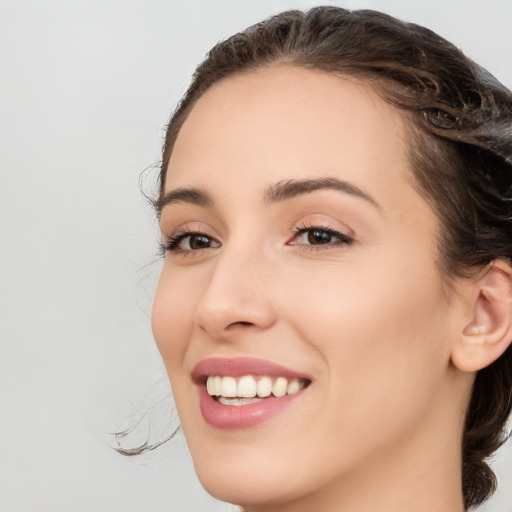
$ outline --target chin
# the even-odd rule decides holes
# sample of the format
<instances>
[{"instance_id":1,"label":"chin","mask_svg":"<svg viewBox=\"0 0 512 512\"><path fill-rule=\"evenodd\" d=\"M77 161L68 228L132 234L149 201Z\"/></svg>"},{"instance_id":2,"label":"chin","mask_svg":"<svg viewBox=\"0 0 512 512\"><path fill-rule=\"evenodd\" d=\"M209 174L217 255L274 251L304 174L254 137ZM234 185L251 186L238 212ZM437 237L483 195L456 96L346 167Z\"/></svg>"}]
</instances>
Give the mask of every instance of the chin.
<instances>
[{"instance_id":1,"label":"chin","mask_svg":"<svg viewBox=\"0 0 512 512\"><path fill-rule=\"evenodd\" d=\"M207 492L215 498L221 501L248 508L276 506L292 501L296 497L291 490L284 488L283 478L274 478L273 482L262 481L256 477L242 482L240 478L233 481L228 481L229 477L224 478L215 478L205 481L200 478L201 483Z\"/></svg>"},{"instance_id":2,"label":"chin","mask_svg":"<svg viewBox=\"0 0 512 512\"><path fill-rule=\"evenodd\" d=\"M306 490L300 474L290 474L290 467L284 464L277 463L276 458L270 455L266 455L266 464L252 458L239 459L239 463L226 456L223 460L207 461L201 456L201 462L195 463L196 472L201 483L207 492L218 500L246 507L263 507L292 501L304 495Z\"/></svg>"}]
</instances>

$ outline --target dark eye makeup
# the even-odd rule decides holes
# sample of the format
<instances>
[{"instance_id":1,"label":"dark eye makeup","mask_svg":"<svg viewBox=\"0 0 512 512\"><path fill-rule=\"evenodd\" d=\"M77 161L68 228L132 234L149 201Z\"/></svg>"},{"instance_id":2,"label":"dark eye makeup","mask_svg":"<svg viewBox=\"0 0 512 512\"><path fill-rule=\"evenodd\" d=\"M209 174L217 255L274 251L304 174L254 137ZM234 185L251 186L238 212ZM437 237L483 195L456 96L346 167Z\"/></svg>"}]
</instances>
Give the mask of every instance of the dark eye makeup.
<instances>
[{"instance_id":1,"label":"dark eye makeup","mask_svg":"<svg viewBox=\"0 0 512 512\"><path fill-rule=\"evenodd\" d=\"M291 246L298 246L303 249L308 250L323 250L335 247L348 246L353 243L353 239L349 236L341 232L328 227L309 225L302 224L294 229L291 239L285 244ZM186 226L179 229L171 235L167 241L161 243L161 251L163 255L168 252L176 254L188 254L209 249L215 249L221 247L223 244L207 233L194 229L190 229Z\"/></svg>"},{"instance_id":2,"label":"dark eye makeup","mask_svg":"<svg viewBox=\"0 0 512 512\"><path fill-rule=\"evenodd\" d=\"M169 239L161 244L161 249L162 253L170 252L177 253L187 253L212 248L220 247L222 244L216 240L210 235L204 232L189 229L186 225L173 233L169 238Z\"/></svg>"},{"instance_id":3,"label":"dark eye makeup","mask_svg":"<svg viewBox=\"0 0 512 512\"><path fill-rule=\"evenodd\" d=\"M341 232L328 227L310 225L302 224L302 225L294 229L294 234L292 239L286 244L291 245L297 245L306 250L322 250L334 247L347 246L353 243L353 238Z\"/></svg>"}]
</instances>

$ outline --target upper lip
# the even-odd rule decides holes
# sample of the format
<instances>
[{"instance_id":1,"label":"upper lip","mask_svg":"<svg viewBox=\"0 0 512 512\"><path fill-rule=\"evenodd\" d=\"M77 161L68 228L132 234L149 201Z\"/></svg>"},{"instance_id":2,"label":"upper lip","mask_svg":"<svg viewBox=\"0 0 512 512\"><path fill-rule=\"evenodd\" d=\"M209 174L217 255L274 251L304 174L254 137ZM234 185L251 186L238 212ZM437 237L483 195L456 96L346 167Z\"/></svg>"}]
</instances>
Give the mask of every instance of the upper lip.
<instances>
[{"instance_id":1,"label":"upper lip","mask_svg":"<svg viewBox=\"0 0 512 512\"><path fill-rule=\"evenodd\" d=\"M197 381L202 381L209 376L225 376L240 377L245 375L264 376L282 376L288 378L297 378L311 381L310 377L302 372L299 372L276 363L262 359L246 357L235 357L229 358L211 357L202 360L193 367L192 374L193 379Z\"/></svg>"}]
</instances>

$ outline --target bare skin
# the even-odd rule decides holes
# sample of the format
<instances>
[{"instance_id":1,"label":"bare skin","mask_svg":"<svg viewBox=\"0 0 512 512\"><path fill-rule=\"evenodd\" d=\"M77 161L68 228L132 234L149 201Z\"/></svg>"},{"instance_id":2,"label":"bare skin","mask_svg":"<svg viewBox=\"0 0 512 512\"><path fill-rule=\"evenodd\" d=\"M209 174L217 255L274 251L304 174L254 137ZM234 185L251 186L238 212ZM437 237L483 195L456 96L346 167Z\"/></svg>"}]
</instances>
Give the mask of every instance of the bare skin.
<instances>
[{"instance_id":1,"label":"bare skin","mask_svg":"<svg viewBox=\"0 0 512 512\"><path fill-rule=\"evenodd\" d=\"M406 156L404 124L398 112L365 86L320 72L285 66L277 66L226 79L201 96L182 128L170 160L165 190L170 193L182 188L199 190L202 200L181 199L164 206L160 220L164 242L174 237L174 246L168 250L154 303L153 331L169 375L182 425L201 483L218 499L242 505L247 512L354 511L463 512L460 468L462 419L475 372L457 369L451 356L473 320L476 291L472 282L455 282L449 293L436 263L439 220L413 186L410 166ZM241 356L268 360L310 375L311 383L288 409L251 428L225 430L213 427L203 419L191 371L202 358ZM291 180L306 181L316 189L279 197L272 192Z\"/></svg>"}]
</instances>

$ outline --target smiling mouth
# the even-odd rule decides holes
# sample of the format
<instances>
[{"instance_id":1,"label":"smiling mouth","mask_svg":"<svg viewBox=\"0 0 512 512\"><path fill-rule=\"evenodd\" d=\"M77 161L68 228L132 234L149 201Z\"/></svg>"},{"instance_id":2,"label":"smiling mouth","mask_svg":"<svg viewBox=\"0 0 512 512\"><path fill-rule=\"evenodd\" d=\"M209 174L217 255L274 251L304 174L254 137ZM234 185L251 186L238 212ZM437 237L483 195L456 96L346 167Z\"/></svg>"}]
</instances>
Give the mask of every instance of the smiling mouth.
<instances>
[{"instance_id":1,"label":"smiling mouth","mask_svg":"<svg viewBox=\"0 0 512 512\"><path fill-rule=\"evenodd\" d=\"M207 376L205 384L207 393L218 402L224 405L237 406L247 405L260 402L265 399L274 398L281 398L287 395L294 395L306 387L312 382L307 379L278 377L245 375L240 377L227 376L214 375L216 376Z\"/></svg>"},{"instance_id":2,"label":"smiling mouth","mask_svg":"<svg viewBox=\"0 0 512 512\"><path fill-rule=\"evenodd\" d=\"M291 407L296 408L303 401L302 397L313 381L309 375L267 360L249 357L211 357L199 361L192 370L191 375L198 394L200 411L205 422L213 427L230 431L255 427L268 420L283 413Z\"/></svg>"}]
</instances>

